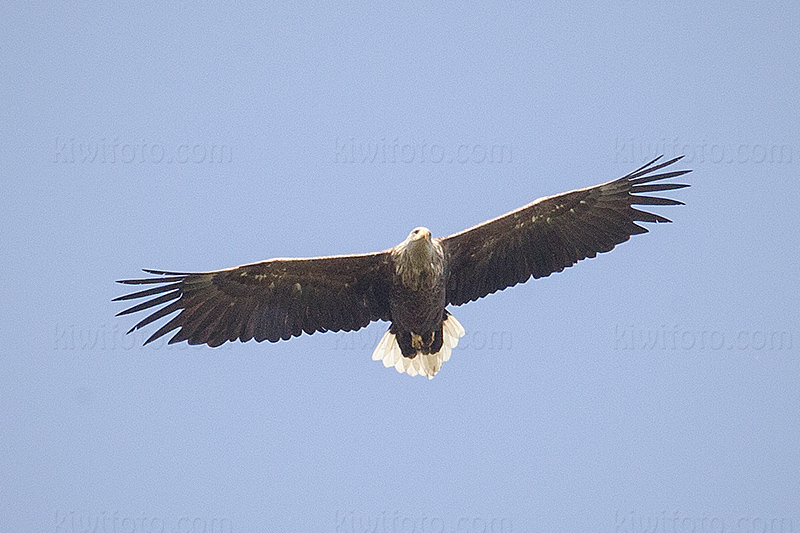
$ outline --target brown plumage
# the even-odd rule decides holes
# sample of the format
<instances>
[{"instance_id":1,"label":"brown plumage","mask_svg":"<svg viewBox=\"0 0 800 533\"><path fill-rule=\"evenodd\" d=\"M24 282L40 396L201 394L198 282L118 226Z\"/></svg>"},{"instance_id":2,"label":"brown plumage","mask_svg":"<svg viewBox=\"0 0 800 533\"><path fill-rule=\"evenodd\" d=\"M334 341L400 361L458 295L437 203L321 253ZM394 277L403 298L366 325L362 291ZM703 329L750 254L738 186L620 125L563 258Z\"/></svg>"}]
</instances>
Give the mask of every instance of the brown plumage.
<instances>
[{"instance_id":1,"label":"brown plumage","mask_svg":"<svg viewBox=\"0 0 800 533\"><path fill-rule=\"evenodd\" d=\"M433 377L463 334L463 327L444 309L448 305L460 305L528 280L550 275L629 239L631 235L649 231L636 222L671 222L662 216L637 209L634 205L682 205L679 201L642 194L679 189L689 185L661 182L688 173L689 169L653 174L681 158L657 164L658 158L627 175L607 183L539 199L511 212L445 238L432 238L427 228L415 228L405 241L395 247L378 253L297 259L275 259L217 271L194 273L144 270L160 277L120 280L122 284L154 286L114 299L118 300L147 299L119 313L123 315L161 306L130 329L136 330L170 314L179 312L149 337L145 344L178 329L169 341L218 346L227 341L275 341L318 331L352 331L379 319L393 322L372 357L401 371Z\"/></svg>"}]
</instances>

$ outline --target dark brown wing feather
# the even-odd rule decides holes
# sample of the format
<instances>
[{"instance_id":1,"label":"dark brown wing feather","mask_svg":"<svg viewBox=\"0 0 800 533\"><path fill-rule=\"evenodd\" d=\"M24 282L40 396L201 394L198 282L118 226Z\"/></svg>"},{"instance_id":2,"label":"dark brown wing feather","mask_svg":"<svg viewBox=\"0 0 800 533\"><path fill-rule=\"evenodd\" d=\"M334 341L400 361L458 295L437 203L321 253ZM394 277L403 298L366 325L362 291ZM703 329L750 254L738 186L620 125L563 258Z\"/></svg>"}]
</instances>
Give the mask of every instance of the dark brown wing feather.
<instances>
[{"instance_id":1,"label":"dark brown wing feather","mask_svg":"<svg viewBox=\"0 0 800 533\"><path fill-rule=\"evenodd\" d=\"M388 299L391 276L390 253L382 253L303 259L275 259L224 270L201 273L184 273L144 270L162 277L118 281L124 284L157 286L119 297L114 301L147 298L142 302L119 313L123 315L164 305L135 325L130 332L177 311L176 315L148 338L146 344L180 327L169 343L187 341L191 344L220 345L226 341L240 340L275 341L318 331L351 331L365 326L374 320L388 320L390 316Z\"/></svg>"},{"instance_id":2,"label":"dark brown wing feather","mask_svg":"<svg viewBox=\"0 0 800 533\"><path fill-rule=\"evenodd\" d=\"M657 165L658 158L624 177L599 185L539 199L512 212L442 239L449 271L446 296L449 304L460 305L525 281L531 277L540 278L562 270L587 257L595 257L597 253L609 251L635 234L649 231L635 222L671 222L664 217L634 208L633 205L683 205L680 201L638 194L678 189L689 185L670 183L653 183L691 172L687 169L656 174L652 173L679 161L679 157Z\"/></svg>"}]
</instances>

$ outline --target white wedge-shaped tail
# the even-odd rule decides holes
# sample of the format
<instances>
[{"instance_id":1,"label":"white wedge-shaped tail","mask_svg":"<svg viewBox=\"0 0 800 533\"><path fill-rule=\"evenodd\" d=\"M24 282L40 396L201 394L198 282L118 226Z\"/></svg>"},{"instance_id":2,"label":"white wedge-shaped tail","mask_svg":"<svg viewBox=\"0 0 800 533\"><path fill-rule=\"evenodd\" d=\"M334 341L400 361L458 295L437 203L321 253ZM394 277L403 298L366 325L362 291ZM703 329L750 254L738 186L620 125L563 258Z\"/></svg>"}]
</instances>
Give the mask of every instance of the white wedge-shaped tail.
<instances>
[{"instance_id":1,"label":"white wedge-shaped tail","mask_svg":"<svg viewBox=\"0 0 800 533\"><path fill-rule=\"evenodd\" d=\"M382 361L385 367L394 367L399 373L406 373L412 376L421 375L432 379L441 368L442 364L450 359L452 350L456 347L460 339L465 333L464 328L453 315L449 314L443 322L443 343L441 349L436 354L419 354L413 358L408 358L403 356L394 334L388 329L373 352L372 359Z\"/></svg>"}]
</instances>

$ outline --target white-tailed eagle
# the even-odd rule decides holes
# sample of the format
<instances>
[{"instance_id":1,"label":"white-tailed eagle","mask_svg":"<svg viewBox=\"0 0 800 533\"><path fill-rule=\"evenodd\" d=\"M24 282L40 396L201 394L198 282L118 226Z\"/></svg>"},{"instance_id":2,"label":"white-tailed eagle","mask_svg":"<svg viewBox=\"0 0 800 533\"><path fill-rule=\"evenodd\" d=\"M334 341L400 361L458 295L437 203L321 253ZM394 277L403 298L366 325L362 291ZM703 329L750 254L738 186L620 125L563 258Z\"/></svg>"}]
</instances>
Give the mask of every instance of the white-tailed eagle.
<instances>
[{"instance_id":1,"label":"white-tailed eagle","mask_svg":"<svg viewBox=\"0 0 800 533\"><path fill-rule=\"evenodd\" d=\"M606 183L539 199L509 213L444 238L432 238L429 229L418 227L398 246L376 253L308 258L274 259L222 270L197 273L144 270L159 277L118 281L124 284L153 286L114 300L146 299L118 314L125 315L164 305L132 327L128 333L175 312L179 312L145 340L145 344L178 329L168 343L207 344L215 348L227 341L279 341L306 333L357 330L378 319L392 323L373 352L373 359L412 375L435 376L465 331L446 306L457 306L526 281L559 272L583 259L609 251L632 236L649 231L636 222L671 222L662 216L634 208L638 205L683 205L672 199L643 194L685 188L686 184L662 182L691 171L682 170L654 173L677 162L680 157L661 163L654 160L627 175Z\"/></svg>"}]
</instances>

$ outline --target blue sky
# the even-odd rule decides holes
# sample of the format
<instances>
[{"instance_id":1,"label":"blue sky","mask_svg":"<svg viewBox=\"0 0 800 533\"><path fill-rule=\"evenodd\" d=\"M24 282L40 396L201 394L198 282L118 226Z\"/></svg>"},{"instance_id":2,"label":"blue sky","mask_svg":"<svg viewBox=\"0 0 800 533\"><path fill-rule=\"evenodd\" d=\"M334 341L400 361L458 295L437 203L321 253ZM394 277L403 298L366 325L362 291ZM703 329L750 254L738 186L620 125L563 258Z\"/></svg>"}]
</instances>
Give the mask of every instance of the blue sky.
<instances>
[{"instance_id":1,"label":"blue sky","mask_svg":"<svg viewBox=\"0 0 800 533\"><path fill-rule=\"evenodd\" d=\"M349 4L287 6L162 4L4 4L0 9L0 207L2 262L0 325L0 532L49 531L462 531L799 531L800 362L798 222L800 146L798 5L774 2L545 4L468 2L453 6ZM692 187L670 195L688 204L657 211L675 221L563 272L452 310L468 334L433 381L401 375L369 359L385 323L355 333L306 336L277 344L235 343L216 349L140 342L154 329L124 337L135 318L113 316L124 307L110 301L125 290L113 280L139 276L139 269L211 270L274 257L366 252L392 247L419 224L445 236L544 196L614 179L658 154L685 155Z\"/></svg>"}]
</instances>

